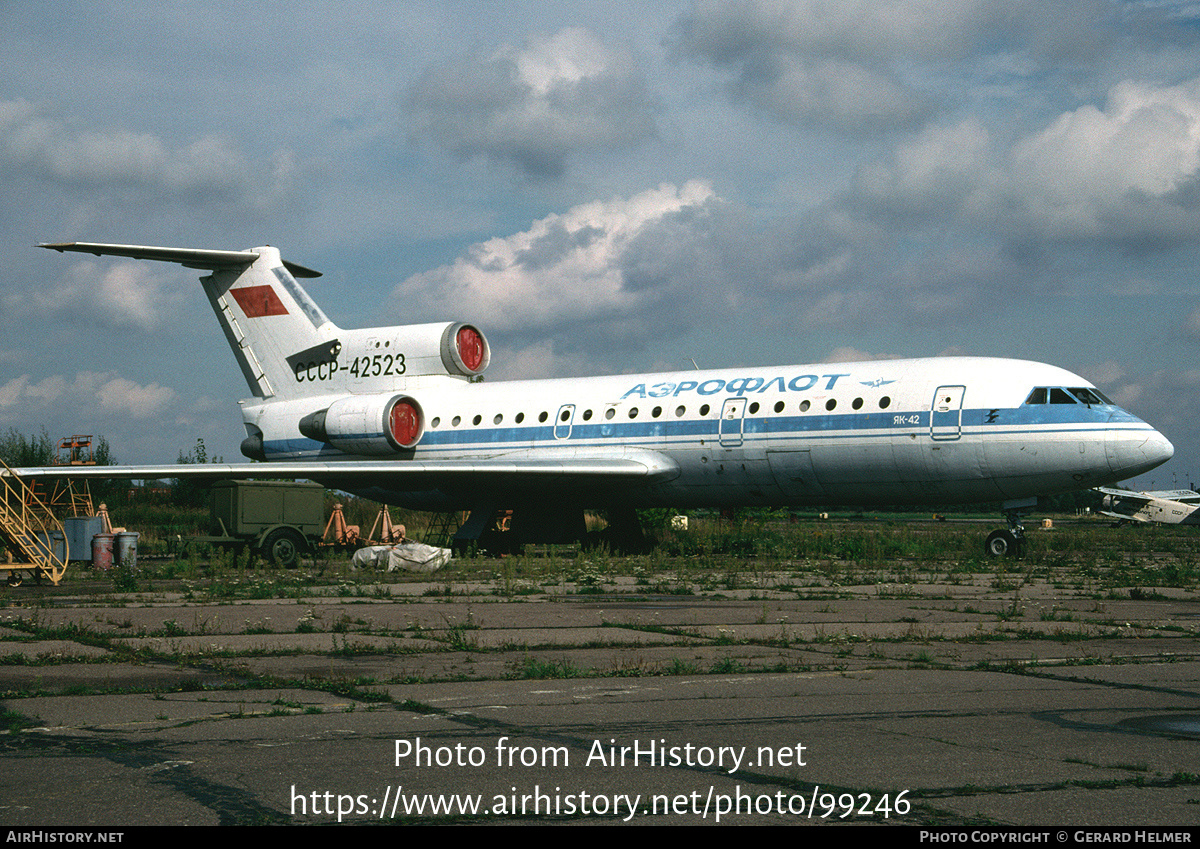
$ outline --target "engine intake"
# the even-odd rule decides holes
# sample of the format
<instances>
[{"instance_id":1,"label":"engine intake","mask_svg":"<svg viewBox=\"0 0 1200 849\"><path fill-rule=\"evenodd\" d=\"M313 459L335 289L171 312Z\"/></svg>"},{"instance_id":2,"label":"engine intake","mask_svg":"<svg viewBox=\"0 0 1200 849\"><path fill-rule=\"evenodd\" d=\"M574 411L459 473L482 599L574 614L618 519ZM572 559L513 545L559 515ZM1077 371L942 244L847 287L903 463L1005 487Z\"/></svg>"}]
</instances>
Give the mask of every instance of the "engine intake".
<instances>
[{"instance_id":1,"label":"engine intake","mask_svg":"<svg viewBox=\"0 0 1200 849\"><path fill-rule=\"evenodd\" d=\"M450 325L442 335L442 361L449 372L471 377L482 373L488 366L490 359L490 350L486 340L482 333L472 325L459 323Z\"/></svg>"}]
</instances>

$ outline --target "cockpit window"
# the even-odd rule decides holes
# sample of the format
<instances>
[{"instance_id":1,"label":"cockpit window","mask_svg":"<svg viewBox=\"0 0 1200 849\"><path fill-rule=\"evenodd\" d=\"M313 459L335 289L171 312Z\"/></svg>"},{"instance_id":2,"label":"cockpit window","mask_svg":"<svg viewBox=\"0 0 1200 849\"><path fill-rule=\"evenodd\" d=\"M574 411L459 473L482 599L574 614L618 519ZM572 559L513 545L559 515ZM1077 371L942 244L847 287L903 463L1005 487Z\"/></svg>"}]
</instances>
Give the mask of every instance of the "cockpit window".
<instances>
[{"instance_id":1,"label":"cockpit window","mask_svg":"<svg viewBox=\"0 0 1200 849\"><path fill-rule=\"evenodd\" d=\"M1089 405L1113 405L1111 401L1098 390L1086 387L1073 387L1068 389L1053 387L1038 387L1033 389L1025 401L1026 405L1045 404L1073 404L1079 402Z\"/></svg>"},{"instance_id":2,"label":"cockpit window","mask_svg":"<svg viewBox=\"0 0 1200 849\"><path fill-rule=\"evenodd\" d=\"M1079 388L1070 388L1069 391L1084 404L1092 405L1095 404L1111 404L1099 391L1084 387Z\"/></svg>"}]
</instances>

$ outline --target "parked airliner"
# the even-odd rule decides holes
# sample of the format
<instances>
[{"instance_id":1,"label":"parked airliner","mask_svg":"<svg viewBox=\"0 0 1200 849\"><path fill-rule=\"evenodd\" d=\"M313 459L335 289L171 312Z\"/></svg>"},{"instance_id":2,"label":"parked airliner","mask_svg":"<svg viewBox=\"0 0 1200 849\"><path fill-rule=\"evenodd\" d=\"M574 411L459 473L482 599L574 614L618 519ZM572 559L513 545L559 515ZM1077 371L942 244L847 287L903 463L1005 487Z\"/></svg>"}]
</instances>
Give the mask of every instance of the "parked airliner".
<instances>
[{"instance_id":1,"label":"parked airliner","mask_svg":"<svg viewBox=\"0 0 1200 849\"><path fill-rule=\"evenodd\" d=\"M1017 360L959 357L741 368L670 373L483 383L491 352L482 331L467 323L439 323L347 330L333 324L295 279L319 274L283 259L275 247L225 251L91 243L41 244L48 249L172 262L209 272L200 280L253 395L240 403L247 434L241 451L256 464L74 468L70 474L148 479L196 474L232 477L302 477L396 505L418 509L471 511L459 538L477 538L498 510L512 508L514 528L525 540L578 538L584 508L601 508L627 537L638 535L634 508L902 504L1000 502L1010 525L989 535L985 548L994 556L1018 552L1024 542L1019 512L1035 505L1037 497L1119 482L1158 466L1174 454L1171 443L1145 422L1115 405L1087 380L1055 366ZM17 470L20 475L63 475L60 468Z\"/></svg>"}]
</instances>

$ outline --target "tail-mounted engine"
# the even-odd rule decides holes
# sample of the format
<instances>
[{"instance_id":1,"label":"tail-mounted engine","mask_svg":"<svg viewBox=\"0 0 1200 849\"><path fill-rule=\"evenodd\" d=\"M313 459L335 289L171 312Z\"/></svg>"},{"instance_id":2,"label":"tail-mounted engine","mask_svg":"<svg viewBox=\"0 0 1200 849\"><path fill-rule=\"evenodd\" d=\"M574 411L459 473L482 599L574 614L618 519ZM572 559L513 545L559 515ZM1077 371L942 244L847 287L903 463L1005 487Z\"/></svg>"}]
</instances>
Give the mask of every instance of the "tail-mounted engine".
<instances>
[{"instance_id":1,"label":"tail-mounted engine","mask_svg":"<svg viewBox=\"0 0 1200 849\"><path fill-rule=\"evenodd\" d=\"M377 377L394 377L444 374L471 378L483 373L490 360L489 346L481 331L472 325L456 322L365 329L343 332L346 343L340 354L337 369L354 381Z\"/></svg>"},{"instance_id":2,"label":"tail-mounted engine","mask_svg":"<svg viewBox=\"0 0 1200 849\"><path fill-rule=\"evenodd\" d=\"M299 423L299 430L304 436L330 445L346 453L370 456L387 456L416 446L424 431L424 413L416 400L408 395L353 395L339 399L327 408L305 416Z\"/></svg>"},{"instance_id":3,"label":"tail-mounted engine","mask_svg":"<svg viewBox=\"0 0 1200 849\"><path fill-rule=\"evenodd\" d=\"M456 322L341 330L335 329L337 336L323 339L320 343L292 353L286 358L297 390L326 391L343 389L360 393L402 390L408 378L442 375L471 379L482 375L490 360L490 349L482 332L472 325Z\"/></svg>"}]
</instances>

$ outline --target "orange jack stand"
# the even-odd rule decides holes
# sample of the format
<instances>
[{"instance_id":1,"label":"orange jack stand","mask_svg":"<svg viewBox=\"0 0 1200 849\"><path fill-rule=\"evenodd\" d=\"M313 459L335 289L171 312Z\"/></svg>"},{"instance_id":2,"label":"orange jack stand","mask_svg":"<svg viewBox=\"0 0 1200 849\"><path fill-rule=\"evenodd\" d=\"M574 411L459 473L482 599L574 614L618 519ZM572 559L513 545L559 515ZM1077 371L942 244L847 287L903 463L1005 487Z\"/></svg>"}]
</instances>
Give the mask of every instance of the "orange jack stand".
<instances>
[{"instance_id":1,"label":"orange jack stand","mask_svg":"<svg viewBox=\"0 0 1200 849\"><path fill-rule=\"evenodd\" d=\"M360 537L360 530L358 525L350 526L346 524L343 512L343 505L335 503L332 513L324 531L322 539L323 544L342 545L356 545ZM333 540L329 539L331 527L333 531Z\"/></svg>"},{"instance_id":2,"label":"orange jack stand","mask_svg":"<svg viewBox=\"0 0 1200 849\"><path fill-rule=\"evenodd\" d=\"M382 507L373 525L368 539L374 540L376 527L380 527L381 532L380 541L389 544L395 544L405 541L406 529L404 525L393 525L387 507Z\"/></svg>"}]
</instances>

